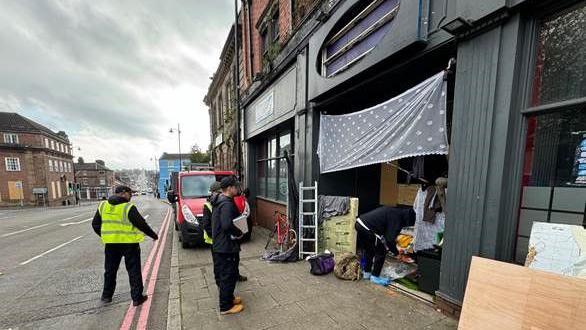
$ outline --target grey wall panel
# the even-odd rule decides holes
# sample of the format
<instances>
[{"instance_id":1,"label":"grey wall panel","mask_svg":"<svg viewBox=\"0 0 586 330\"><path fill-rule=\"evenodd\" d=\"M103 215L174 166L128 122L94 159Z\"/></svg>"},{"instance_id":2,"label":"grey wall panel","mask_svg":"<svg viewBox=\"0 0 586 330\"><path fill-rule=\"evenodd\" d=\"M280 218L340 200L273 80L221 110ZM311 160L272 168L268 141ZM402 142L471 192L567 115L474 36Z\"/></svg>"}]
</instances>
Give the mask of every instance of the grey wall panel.
<instances>
[{"instance_id":1,"label":"grey wall panel","mask_svg":"<svg viewBox=\"0 0 586 330\"><path fill-rule=\"evenodd\" d=\"M285 72L254 101L245 109L246 130L245 135L245 139L249 139L293 117L296 111L299 107L303 108L304 104L298 105L298 93L305 94L305 89L304 78L299 78L298 74L305 75L305 69L298 70L297 65L293 65L290 69ZM258 109L271 93L273 98L273 105L272 113L262 120L257 119L258 113Z\"/></svg>"},{"instance_id":2,"label":"grey wall panel","mask_svg":"<svg viewBox=\"0 0 586 330\"><path fill-rule=\"evenodd\" d=\"M507 6L508 0L457 0L456 15L468 19L473 20L477 20Z\"/></svg>"},{"instance_id":3,"label":"grey wall panel","mask_svg":"<svg viewBox=\"0 0 586 330\"><path fill-rule=\"evenodd\" d=\"M513 104L513 98L518 46L519 18L515 17L502 26L493 29L475 38L459 43L452 127L452 143L450 147L448 215L445 233L446 237L442 259L442 271L440 285L440 294L456 302L462 302L471 258L476 255L499 259L503 257L500 247L505 246L507 259L514 259L514 234L516 226L516 217L510 203L518 203L518 193L520 182L516 182L522 162L513 150L517 149L521 122L520 113Z\"/></svg>"}]
</instances>

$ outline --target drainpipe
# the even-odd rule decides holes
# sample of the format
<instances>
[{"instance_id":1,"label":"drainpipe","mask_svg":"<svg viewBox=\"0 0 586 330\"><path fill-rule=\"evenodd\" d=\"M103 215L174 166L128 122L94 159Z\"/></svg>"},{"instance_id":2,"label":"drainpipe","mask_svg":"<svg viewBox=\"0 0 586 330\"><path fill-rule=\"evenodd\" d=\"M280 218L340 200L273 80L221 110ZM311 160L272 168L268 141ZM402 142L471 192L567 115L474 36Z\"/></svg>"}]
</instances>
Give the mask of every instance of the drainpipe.
<instances>
[{"instance_id":1,"label":"drainpipe","mask_svg":"<svg viewBox=\"0 0 586 330\"><path fill-rule=\"evenodd\" d=\"M239 32L238 25L238 0L234 0L234 66L234 85L236 100L236 105L237 135L236 133L237 139L236 143L238 163L237 166L237 173L240 180L242 180L242 161L241 138L241 127L240 100L240 91L239 86L240 82L239 69L239 62L238 39Z\"/></svg>"}]
</instances>

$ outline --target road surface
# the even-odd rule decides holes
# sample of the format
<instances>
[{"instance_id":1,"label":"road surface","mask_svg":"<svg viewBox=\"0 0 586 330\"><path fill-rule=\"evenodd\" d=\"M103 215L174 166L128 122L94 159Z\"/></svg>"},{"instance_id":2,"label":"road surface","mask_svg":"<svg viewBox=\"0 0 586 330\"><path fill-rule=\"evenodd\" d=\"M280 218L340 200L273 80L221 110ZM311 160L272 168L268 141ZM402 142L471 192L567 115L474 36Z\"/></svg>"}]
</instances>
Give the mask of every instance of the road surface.
<instances>
[{"instance_id":1,"label":"road surface","mask_svg":"<svg viewBox=\"0 0 586 330\"><path fill-rule=\"evenodd\" d=\"M118 273L117 289L111 304L104 304L100 301L103 279L103 246L91 227L91 220L97 208L97 203L79 207L14 210L0 210L0 329L118 329L123 325L135 328L141 319L142 325L148 325L148 329L162 329L166 328L169 276L171 239L167 238L163 248L148 256L155 243L147 236L141 246L142 268L158 269L156 280L145 279L145 295L150 283L154 291L151 307L148 312L141 309L128 308L131 302L127 274L123 262ZM166 204L149 196L140 196L133 199L140 212L155 231L160 233L169 208ZM171 234L172 227L168 226L167 237Z\"/></svg>"}]
</instances>

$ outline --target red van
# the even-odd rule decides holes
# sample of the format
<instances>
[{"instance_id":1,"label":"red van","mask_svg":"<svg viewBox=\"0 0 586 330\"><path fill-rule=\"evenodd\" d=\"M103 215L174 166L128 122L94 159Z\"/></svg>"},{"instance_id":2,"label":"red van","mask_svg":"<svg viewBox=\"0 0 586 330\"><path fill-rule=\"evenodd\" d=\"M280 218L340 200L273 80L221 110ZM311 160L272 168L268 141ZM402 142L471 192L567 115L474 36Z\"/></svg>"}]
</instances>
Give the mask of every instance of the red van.
<instances>
[{"instance_id":1,"label":"red van","mask_svg":"<svg viewBox=\"0 0 586 330\"><path fill-rule=\"evenodd\" d=\"M199 224L203 215L204 204L210 195L209 189L212 183L220 180L225 177L235 175L235 173L230 171L190 171L179 173L176 185L168 193L168 198L170 202L175 202L175 229L180 231L179 239L182 243L183 249L193 245L204 245L203 229Z\"/></svg>"}]
</instances>

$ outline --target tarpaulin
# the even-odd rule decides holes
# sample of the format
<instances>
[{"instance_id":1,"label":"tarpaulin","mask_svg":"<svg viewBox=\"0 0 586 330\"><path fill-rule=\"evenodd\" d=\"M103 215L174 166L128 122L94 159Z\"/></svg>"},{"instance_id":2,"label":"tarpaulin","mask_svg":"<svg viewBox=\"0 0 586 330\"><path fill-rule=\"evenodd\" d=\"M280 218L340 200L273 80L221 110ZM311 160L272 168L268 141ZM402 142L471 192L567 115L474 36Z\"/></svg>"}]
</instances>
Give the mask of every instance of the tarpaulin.
<instances>
[{"instance_id":1,"label":"tarpaulin","mask_svg":"<svg viewBox=\"0 0 586 330\"><path fill-rule=\"evenodd\" d=\"M427 155L439 155L448 153L446 118L446 83L441 72L403 93L387 101L370 108L354 113L343 115L322 115L320 121L319 143L318 150L321 173L325 173L392 161L403 158Z\"/></svg>"}]
</instances>

